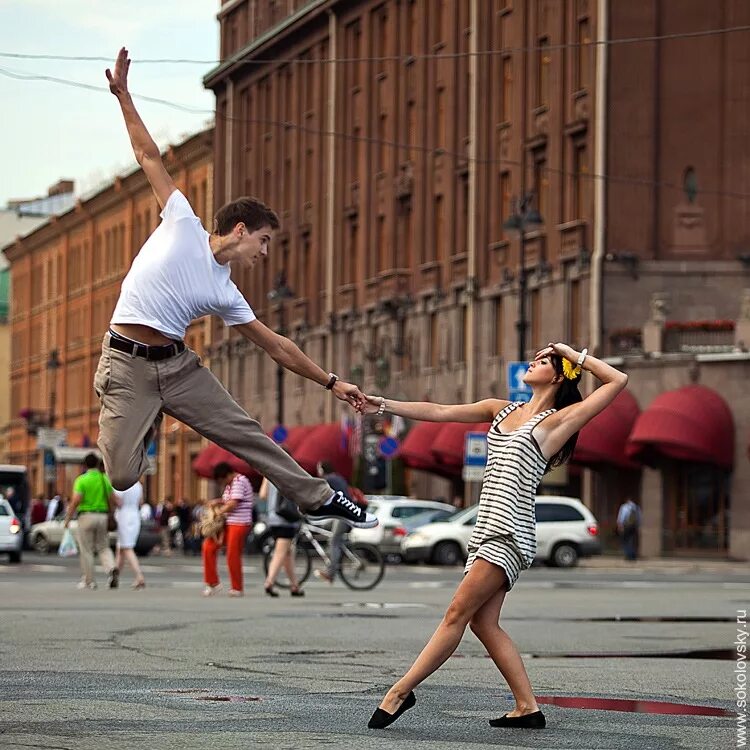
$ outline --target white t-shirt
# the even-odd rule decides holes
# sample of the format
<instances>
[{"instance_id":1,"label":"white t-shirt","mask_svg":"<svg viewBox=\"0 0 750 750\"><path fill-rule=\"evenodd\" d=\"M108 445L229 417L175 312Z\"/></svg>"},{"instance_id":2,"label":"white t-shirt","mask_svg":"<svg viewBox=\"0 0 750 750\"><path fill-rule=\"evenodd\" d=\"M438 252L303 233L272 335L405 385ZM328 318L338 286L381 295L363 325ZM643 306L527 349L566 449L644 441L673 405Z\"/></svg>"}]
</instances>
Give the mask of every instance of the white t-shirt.
<instances>
[{"instance_id":1,"label":"white t-shirt","mask_svg":"<svg viewBox=\"0 0 750 750\"><path fill-rule=\"evenodd\" d=\"M212 314L220 316L228 326L252 322L256 318L249 305L231 279L229 264L221 265L215 260L209 244L209 233L205 231L184 195L176 189L170 196L161 214L162 221L140 250L122 284L120 295L111 320L113 324L141 324L155 329L172 339L181 340L190 322L205 315Z\"/></svg>"}]
</instances>

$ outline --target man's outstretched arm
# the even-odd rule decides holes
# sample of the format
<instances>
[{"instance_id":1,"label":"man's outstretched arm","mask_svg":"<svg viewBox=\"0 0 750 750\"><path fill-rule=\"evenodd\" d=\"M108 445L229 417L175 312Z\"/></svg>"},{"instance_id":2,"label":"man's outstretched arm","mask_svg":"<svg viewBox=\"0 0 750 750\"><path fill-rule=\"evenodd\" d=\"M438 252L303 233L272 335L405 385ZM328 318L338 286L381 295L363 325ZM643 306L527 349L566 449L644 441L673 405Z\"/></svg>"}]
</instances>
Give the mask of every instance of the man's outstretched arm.
<instances>
[{"instance_id":1,"label":"man's outstretched arm","mask_svg":"<svg viewBox=\"0 0 750 750\"><path fill-rule=\"evenodd\" d=\"M327 384L330 375L315 363L296 346L293 341L276 333L256 319L249 323L234 325L234 329L239 331L242 335L267 352L272 359L285 368L323 386ZM333 394L339 399L348 403L355 408L365 403L365 398L357 386L338 379L332 389Z\"/></svg>"},{"instance_id":2,"label":"man's outstretched arm","mask_svg":"<svg viewBox=\"0 0 750 750\"><path fill-rule=\"evenodd\" d=\"M129 92L127 79L130 63L127 50L123 48L119 51L113 73L107 68L106 73L111 91L118 99L136 159L147 177L159 204L163 208L176 186L163 164L160 151L148 131L136 109Z\"/></svg>"}]
</instances>

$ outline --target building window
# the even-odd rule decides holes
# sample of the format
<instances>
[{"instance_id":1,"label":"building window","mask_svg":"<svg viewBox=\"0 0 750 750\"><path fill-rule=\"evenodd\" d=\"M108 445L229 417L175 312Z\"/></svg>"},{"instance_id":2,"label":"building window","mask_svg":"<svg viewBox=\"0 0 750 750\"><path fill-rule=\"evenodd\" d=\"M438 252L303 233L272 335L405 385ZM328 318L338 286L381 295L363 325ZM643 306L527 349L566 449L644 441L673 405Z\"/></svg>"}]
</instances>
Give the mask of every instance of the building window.
<instances>
[{"instance_id":1,"label":"building window","mask_svg":"<svg viewBox=\"0 0 750 750\"><path fill-rule=\"evenodd\" d=\"M434 205L434 240L433 244L434 250L434 260L441 261L445 259L445 248L446 244L445 231L444 200L442 195L436 195Z\"/></svg>"},{"instance_id":2,"label":"building window","mask_svg":"<svg viewBox=\"0 0 750 750\"><path fill-rule=\"evenodd\" d=\"M347 245L342 264L342 284L351 284L354 280L354 269L357 256L358 236L358 225L357 221L353 220L349 222L348 229Z\"/></svg>"},{"instance_id":3,"label":"building window","mask_svg":"<svg viewBox=\"0 0 750 750\"><path fill-rule=\"evenodd\" d=\"M456 332L456 362L461 363L465 363L467 354L466 345L468 334L468 318L465 305L462 305L457 308L456 315L457 319Z\"/></svg>"},{"instance_id":4,"label":"building window","mask_svg":"<svg viewBox=\"0 0 750 750\"><path fill-rule=\"evenodd\" d=\"M549 48L549 37L542 37L538 39L537 48L537 101L536 103L538 107L545 107L549 106L550 85L550 76L551 58Z\"/></svg>"},{"instance_id":5,"label":"building window","mask_svg":"<svg viewBox=\"0 0 750 750\"><path fill-rule=\"evenodd\" d=\"M578 140L573 143L572 175L571 196L571 219L584 219L587 213L588 202L589 174L587 144L585 140Z\"/></svg>"},{"instance_id":6,"label":"building window","mask_svg":"<svg viewBox=\"0 0 750 750\"><path fill-rule=\"evenodd\" d=\"M504 335L503 298L499 297L494 300L492 305L493 311L493 342L492 355L498 357L502 357L503 353Z\"/></svg>"},{"instance_id":7,"label":"building window","mask_svg":"<svg viewBox=\"0 0 750 750\"><path fill-rule=\"evenodd\" d=\"M569 323L569 330L568 339L574 347L581 344L581 298L580 282L577 278L570 282L569 311L568 309Z\"/></svg>"},{"instance_id":8,"label":"building window","mask_svg":"<svg viewBox=\"0 0 750 750\"><path fill-rule=\"evenodd\" d=\"M430 355L429 366L434 369L437 369L439 365L440 350L439 343L439 337L440 333L439 328L438 314L434 312L429 315L429 327Z\"/></svg>"},{"instance_id":9,"label":"building window","mask_svg":"<svg viewBox=\"0 0 750 750\"><path fill-rule=\"evenodd\" d=\"M509 56L502 57L502 92L501 115L501 122L510 122L512 118L512 100L513 78L512 58Z\"/></svg>"},{"instance_id":10,"label":"building window","mask_svg":"<svg viewBox=\"0 0 750 750\"><path fill-rule=\"evenodd\" d=\"M388 270L390 266L388 248L386 226L386 217L383 215L378 215L376 225L376 245L378 256L378 270L383 271Z\"/></svg>"},{"instance_id":11,"label":"building window","mask_svg":"<svg viewBox=\"0 0 750 750\"><path fill-rule=\"evenodd\" d=\"M576 34L575 90L578 91L590 88L591 78L591 58L592 52L590 22L589 18L582 18L577 20Z\"/></svg>"},{"instance_id":12,"label":"building window","mask_svg":"<svg viewBox=\"0 0 750 750\"><path fill-rule=\"evenodd\" d=\"M526 340L527 351L535 351L539 349L541 345L541 325L542 321L541 308L541 295L539 289L535 289L530 292L530 303L529 307L530 311L530 339Z\"/></svg>"},{"instance_id":13,"label":"building window","mask_svg":"<svg viewBox=\"0 0 750 750\"><path fill-rule=\"evenodd\" d=\"M436 148L447 149L448 146L447 139L446 114L445 109L445 87L439 86L436 91L437 136Z\"/></svg>"},{"instance_id":14,"label":"building window","mask_svg":"<svg viewBox=\"0 0 750 750\"><path fill-rule=\"evenodd\" d=\"M548 220L549 198L549 175L547 170L546 149L539 149L533 152L533 172L534 182L533 186L536 199L536 207L544 220Z\"/></svg>"},{"instance_id":15,"label":"building window","mask_svg":"<svg viewBox=\"0 0 750 750\"><path fill-rule=\"evenodd\" d=\"M504 171L499 174L498 219L499 224L497 236L504 240L506 235L504 227L505 221L510 217L511 211L511 175L509 171Z\"/></svg>"}]
</instances>

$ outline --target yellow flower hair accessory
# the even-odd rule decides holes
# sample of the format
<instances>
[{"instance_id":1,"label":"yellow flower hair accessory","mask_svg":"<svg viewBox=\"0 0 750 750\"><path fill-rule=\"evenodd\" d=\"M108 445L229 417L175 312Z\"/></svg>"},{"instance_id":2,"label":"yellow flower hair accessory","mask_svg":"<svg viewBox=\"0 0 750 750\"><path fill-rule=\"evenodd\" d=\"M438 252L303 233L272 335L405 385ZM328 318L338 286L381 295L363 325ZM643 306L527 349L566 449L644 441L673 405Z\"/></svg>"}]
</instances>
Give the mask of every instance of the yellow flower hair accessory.
<instances>
[{"instance_id":1,"label":"yellow flower hair accessory","mask_svg":"<svg viewBox=\"0 0 750 750\"><path fill-rule=\"evenodd\" d=\"M575 380L581 373L582 369L580 365L575 366L567 359L563 358L562 365L563 369L563 373L566 378L571 380Z\"/></svg>"}]
</instances>

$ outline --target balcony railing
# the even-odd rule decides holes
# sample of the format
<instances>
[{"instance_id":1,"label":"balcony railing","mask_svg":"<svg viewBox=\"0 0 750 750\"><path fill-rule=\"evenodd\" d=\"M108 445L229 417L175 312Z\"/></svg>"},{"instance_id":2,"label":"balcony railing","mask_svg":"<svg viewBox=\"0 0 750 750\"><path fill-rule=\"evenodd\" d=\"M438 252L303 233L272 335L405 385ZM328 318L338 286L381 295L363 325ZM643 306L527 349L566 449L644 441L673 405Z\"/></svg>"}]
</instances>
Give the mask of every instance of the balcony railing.
<instances>
[{"instance_id":1,"label":"balcony railing","mask_svg":"<svg viewBox=\"0 0 750 750\"><path fill-rule=\"evenodd\" d=\"M664 351L670 353L719 353L731 351L735 348L734 334L735 322L728 320L710 321L666 322L664 332Z\"/></svg>"}]
</instances>

